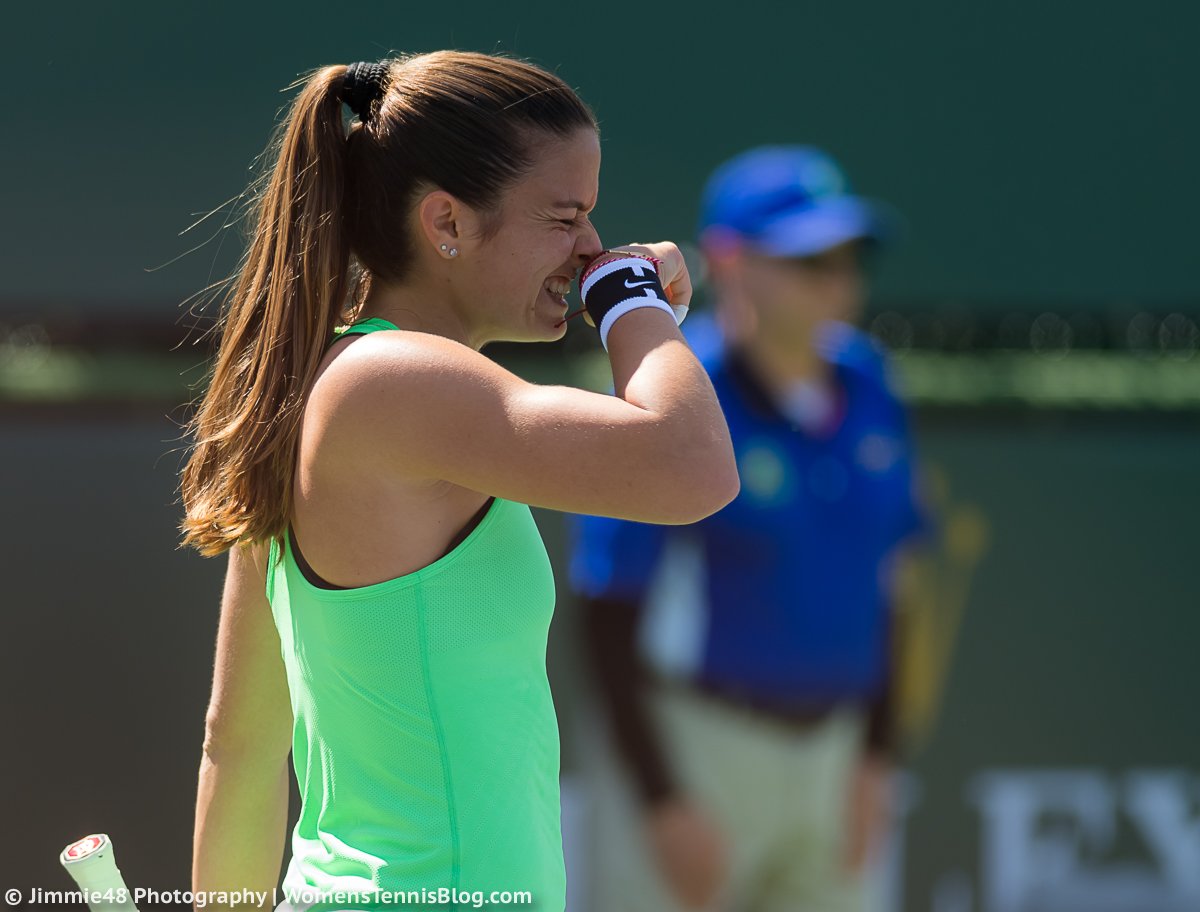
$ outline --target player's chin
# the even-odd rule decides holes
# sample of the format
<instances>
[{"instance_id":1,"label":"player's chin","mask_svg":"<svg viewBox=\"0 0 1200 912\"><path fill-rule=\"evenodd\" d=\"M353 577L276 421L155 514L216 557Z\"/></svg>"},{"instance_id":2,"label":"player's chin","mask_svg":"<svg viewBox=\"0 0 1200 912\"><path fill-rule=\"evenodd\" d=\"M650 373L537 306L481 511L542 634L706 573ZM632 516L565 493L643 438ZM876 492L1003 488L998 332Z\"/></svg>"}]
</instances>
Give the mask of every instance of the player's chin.
<instances>
[{"instance_id":1,"label":"player's chin","mask_svg":"<svg viewBox=\"0 0 1200 912\"><path fill-rule=\"evenodd\" d=\"M565 336L567 329L564 315L560 314L548 315L543 312L533 312L522 325L512 327L500 338L492 340L517 343L534 343L558 341Z\"/></svg>"},{"instance_id":2,"label":"player's chin","mask_svg":"<svg viewBox=\"0 0 1200 912\"><path fill-rule=\"evenodd\" d=\"M545 341L556 341L563 338L566 335L568 327L565 312L561 315L557 316L550 321L545 337Z\"/></svg>"},{"instance_id":3,"label":"player's chin","mask_svg":"<svg viewBox=\"0 0 1200 912\"><path fill-rule=\"evenodd\" d=\"M544 317L537 321L536 325L529 327L525 337L519 341L532 342L553 342L561 339L566 335L567 327L564 317L559 316L549 320Z\"/></svg>"}]
</instances>

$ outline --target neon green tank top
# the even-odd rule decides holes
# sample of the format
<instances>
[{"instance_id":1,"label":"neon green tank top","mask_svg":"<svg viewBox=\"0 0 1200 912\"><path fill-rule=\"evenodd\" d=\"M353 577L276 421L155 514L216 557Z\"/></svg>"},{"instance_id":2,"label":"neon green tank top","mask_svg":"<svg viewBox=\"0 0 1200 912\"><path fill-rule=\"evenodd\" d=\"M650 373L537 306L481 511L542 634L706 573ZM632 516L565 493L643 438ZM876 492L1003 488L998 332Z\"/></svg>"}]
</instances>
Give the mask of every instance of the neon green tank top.
<instances>
[{"instance_id":1,"label":"neon green tank top","mask_svg":"<svg viewBox=\"0 0 1200 912\"><path fill-rule=\"evenodd\" d=\"M531 891L534 908L559 912L565 907L565 877L560 826L559 733L544 661L555 595L551 565L528 506L496 497L480 522L456 548L423 569L381 583L350 589L324 589L302 575L287 537L272 546L266 587L280 638L294 715L293 762L303 802L283 887L293 908L313 910L383 908L388 902L311 902L313 893L425 890L429 909L473 908L478 891ZM343 332L369 332L396 327L379 319L357 323ZM390 908L427 908L422 901L400 905L393 896ZM445 901L448 890L458 892L459 906Z\"/></svg>"}]
</instances>

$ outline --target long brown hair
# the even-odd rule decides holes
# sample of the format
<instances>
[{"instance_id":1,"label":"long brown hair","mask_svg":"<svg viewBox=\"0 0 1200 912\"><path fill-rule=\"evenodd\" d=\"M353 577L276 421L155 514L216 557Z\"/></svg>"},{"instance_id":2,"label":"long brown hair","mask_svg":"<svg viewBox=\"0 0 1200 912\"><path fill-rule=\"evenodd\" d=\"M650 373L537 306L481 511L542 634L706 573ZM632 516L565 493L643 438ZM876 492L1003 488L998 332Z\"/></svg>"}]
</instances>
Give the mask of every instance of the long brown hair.
<instances>
[{"instance_id":1,"label":"long brown hair","mask_svg":"<svg viewBox=\"0 0 1200 912\"><path fill-rule=\"evenodd\" d=\"M384 95L347 130L340 97L347 66L329 66L312 73L296 97L272 147L274 161L253 201L250 242L221 310L221 340L211 380L189 427L195 441L180 480L184 504L183 541L207 556L219 555L235 544L282 537L292 506L292 483L304 400L336 325L355 319L372 277L391 282L403 280L414 257L413 239L407 237L407 214L421 192L437 187L484 212L497 210L502 193L532 167L538 136L564 136L580 128L597 126L590 110L560 78L526 62L476 53L443 51L389 61Z\"/></svg>"}]
</instances>

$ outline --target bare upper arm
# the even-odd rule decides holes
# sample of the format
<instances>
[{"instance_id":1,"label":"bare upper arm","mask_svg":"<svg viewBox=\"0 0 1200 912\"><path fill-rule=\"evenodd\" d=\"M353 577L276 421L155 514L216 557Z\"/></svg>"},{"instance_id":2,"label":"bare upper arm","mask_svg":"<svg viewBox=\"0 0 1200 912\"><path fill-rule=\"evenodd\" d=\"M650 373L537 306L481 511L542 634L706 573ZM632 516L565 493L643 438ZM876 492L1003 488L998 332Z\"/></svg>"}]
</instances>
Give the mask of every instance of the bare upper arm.
<instances>
[{"instance_id":1,"label":"bare upper arm","mask_svg":"<svg viewBox=\"0 0 1200 912\"><path fill-rule=\"evenodd\" d=\"M414 333L388 333L394 338L346 352L344 369L333 376L328 400L356 450L380 461L382 467L416 478L435 478L511 500L552 509L663 523L690 523L724 505L736 492L736 471L731 477L716 454L728 438L722 415L698 420L681 408L670 410L637 402L637 389L627 388L626 399L569 387L531 384L466 346L440 337ZM659 370L677 403L702 395L709 378L698 368L694 372ZM670 340L646 354L646 359L693 360L682 340Z\"/></svg>"},{"instance_id":2,"label":"bare upper arm","mask_svg":"<svg viewBox=\"0 0 1200 912\"><path fill-rule=\"evenodd\" d=\"M266 593L267 545L241 546L230 549L218 628L212 693L207 713L205 748L210 755L249 750L264 757L286 756L290 748L293 719L287 681L277 632Z\"/></svg>"}]
</instances>

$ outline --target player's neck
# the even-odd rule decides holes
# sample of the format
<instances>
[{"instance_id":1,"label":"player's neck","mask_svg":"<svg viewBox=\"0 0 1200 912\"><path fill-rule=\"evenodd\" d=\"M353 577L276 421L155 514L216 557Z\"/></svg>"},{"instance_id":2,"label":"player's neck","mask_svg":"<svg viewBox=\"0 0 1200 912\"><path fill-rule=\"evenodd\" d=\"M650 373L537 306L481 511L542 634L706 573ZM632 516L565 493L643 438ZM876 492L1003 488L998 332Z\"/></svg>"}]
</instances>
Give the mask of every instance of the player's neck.
<instances>
[{"instance_id":1,"label":"player's neck","mask_svg":"<svg viewBox=\"0 0 1200 912\"><path fill-rule=\"evenodd\" d=\"M404 283L386 284L382 282L373 282L363 308L363 317L378 317L393 323L397 328L429 333L454 340L478 350L487 340L479 337L459 310L446 300L445 292L430 282L426 288L419 281L411 280Z\"/></svg>"}]
</instances>

